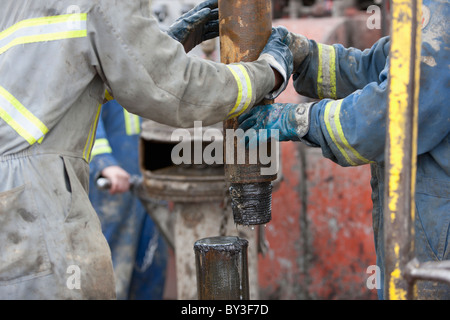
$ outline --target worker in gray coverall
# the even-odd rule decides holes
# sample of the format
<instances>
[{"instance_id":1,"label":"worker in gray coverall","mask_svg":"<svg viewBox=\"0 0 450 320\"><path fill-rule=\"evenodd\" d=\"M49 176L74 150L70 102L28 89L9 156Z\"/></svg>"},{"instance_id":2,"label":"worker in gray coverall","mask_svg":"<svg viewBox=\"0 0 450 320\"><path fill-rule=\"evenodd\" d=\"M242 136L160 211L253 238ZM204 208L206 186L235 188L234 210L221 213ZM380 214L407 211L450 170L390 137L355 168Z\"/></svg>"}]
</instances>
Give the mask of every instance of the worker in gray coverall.
<instances>
[{"instance_id":1,"label":"worker in gray coverall","mask_svg":"<svg viewBox=\"0 0 450 320\"><path fill-rule=\"evenodd\" d=\"M129 112L175 127L192 127L194 121L203 121L206 126L234 116L263 99L274 97L283 90L292 71L292 56L283 51L290 51L275 27L260 57L257 62L226 65L186 56L186 52L209 36L208 22L217 18L217 0L209 0L187 13L185 19L177 21L167 34L160 31L155 18L147 18L141 11L140 0L117 1L103 0L3 0L0 17L0 299L115 299L115 287L110 251L101 230L98 218L88 199L89 158L95 135L97 122L106 89Z\"/></svg>"}]
</instances>

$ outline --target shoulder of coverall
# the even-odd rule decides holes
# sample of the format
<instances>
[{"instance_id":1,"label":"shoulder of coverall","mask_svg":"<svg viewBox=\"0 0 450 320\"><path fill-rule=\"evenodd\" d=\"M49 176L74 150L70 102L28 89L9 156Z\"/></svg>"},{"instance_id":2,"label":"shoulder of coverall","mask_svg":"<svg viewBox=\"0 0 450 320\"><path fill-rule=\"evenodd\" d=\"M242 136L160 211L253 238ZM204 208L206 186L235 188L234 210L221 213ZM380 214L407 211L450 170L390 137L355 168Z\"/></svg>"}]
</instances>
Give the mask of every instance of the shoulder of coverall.
<instances>
[{"instance_id":1,"label":"shoulder of coverall","mask_svg":"<svg viewBox=\"0 0 450 320\"><path fill-rule=\"evenodd\" d=\"M150 5L142 5L146 1L140 0L114 1L106 0L93 0L91 1L86 1L94 8L106 18L115 26L119 26L124 23L127 24L132 23L137 18L152 18L152 15L150 13Z\"/></svg>"}]
</instances>

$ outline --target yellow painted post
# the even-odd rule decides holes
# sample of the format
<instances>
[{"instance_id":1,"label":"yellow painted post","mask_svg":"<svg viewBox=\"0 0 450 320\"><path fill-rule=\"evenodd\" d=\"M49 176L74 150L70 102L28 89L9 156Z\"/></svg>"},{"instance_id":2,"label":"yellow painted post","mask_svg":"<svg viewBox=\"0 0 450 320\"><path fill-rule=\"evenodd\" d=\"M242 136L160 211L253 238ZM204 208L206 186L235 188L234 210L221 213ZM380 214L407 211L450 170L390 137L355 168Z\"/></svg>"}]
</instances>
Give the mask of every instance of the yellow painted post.
<instances>
[{"instance_id":1,"label":"yellow painted post","mask_svg":"<svg viewBox=\"0 0 450 320\"><path fill-rule=\"evenodd\" d=\"M412 299L418 296L414 283L405 277L405 265L414 258L415 181L416 177L418 100L419 94L421 39L421 0L392 0L391 44L390 59L390 81L388 101L388 111L386 145L386 182L384 220L385 257L385 266L384 295L385 299L398 300Z\"/></svg>"}]
</instances>

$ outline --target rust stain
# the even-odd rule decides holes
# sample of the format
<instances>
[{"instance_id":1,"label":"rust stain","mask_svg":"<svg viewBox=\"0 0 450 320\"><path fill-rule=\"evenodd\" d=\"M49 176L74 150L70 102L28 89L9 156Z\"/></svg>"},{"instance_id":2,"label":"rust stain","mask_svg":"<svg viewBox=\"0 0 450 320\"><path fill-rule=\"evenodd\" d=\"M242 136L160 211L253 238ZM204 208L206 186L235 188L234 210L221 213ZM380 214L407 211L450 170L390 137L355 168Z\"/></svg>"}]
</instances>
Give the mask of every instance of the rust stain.
<instances>
[{"instance_id":1,"label":"rust stain","mask_svg":"<svg viewBox=\"0 0 450 320\"><path fill-rule=\"evenodd\" d=\"M240 48L235 45L235 41L229 36L224 34L221 38L221 48L224 52L223 55L224 59L224 63L231 63L241 61L248 59L249 54L250 52L248 49L242 52L241 52Z\"/></svg>"}]
</instances>

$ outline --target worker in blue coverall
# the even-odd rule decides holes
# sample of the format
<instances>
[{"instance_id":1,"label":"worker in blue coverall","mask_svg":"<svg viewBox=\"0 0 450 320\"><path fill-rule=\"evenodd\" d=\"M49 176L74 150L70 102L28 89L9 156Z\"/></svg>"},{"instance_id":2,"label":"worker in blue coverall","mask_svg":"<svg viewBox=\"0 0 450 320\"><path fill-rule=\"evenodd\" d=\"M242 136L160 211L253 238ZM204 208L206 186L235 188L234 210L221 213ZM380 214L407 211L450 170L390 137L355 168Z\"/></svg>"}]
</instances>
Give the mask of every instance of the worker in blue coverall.
<instances>
[{"instance_id":1,"label":"worker in blue coverall","mask_svg":"<svg viewBox=\"0 0 450 320\"><path fill-rule=\"evenodd\" d=\"M116 285L117 299L158 300L163 299L168 253L165 241L138 198L130 192L130 176L140 176L138 146L141 129L141 118L127 111L115 100L111 100L103 105L98 124L97 133L90 164L90 180L89 197L100 219L103 232L111 249ZM96 187L96 182L99 177L105 177L111 181L111 188L107 192Z\"/></svg>"},{"instance_id":2,"label":"worker in blue coverall","mask_svg":"<svg viewBox=\"0 0 450 320\"><path fill-rule=\"evenodd\" d=\"M248 132L250 148L265 138L258 129L279 129L279 141L301 141L310 146L321 148L324 156L344 167L370 164L372 174L373 226L377 260L381 273L381 287L378 291L379 298L383 299L384 266L383 203L385 183L384 179L386 123L390 38L383 37L369 49L362 51L337 44L331 46L318 43L301 35L292 33L284 28L285 40L289 45L294 57L294 87L299 94L312 98L317 101L298 104L289 103L285 104L278 103L256 107L239 118L240 128ZM420 94L419 101L417 171L416 191L415 248L418 261L437 261L449 259L450 193L450 69L450 39L449 30L450 2L424 0L423 10ZM450 285L443 283L418 281L418 299L450 299Z\"/></svg>"}]
</instances>

